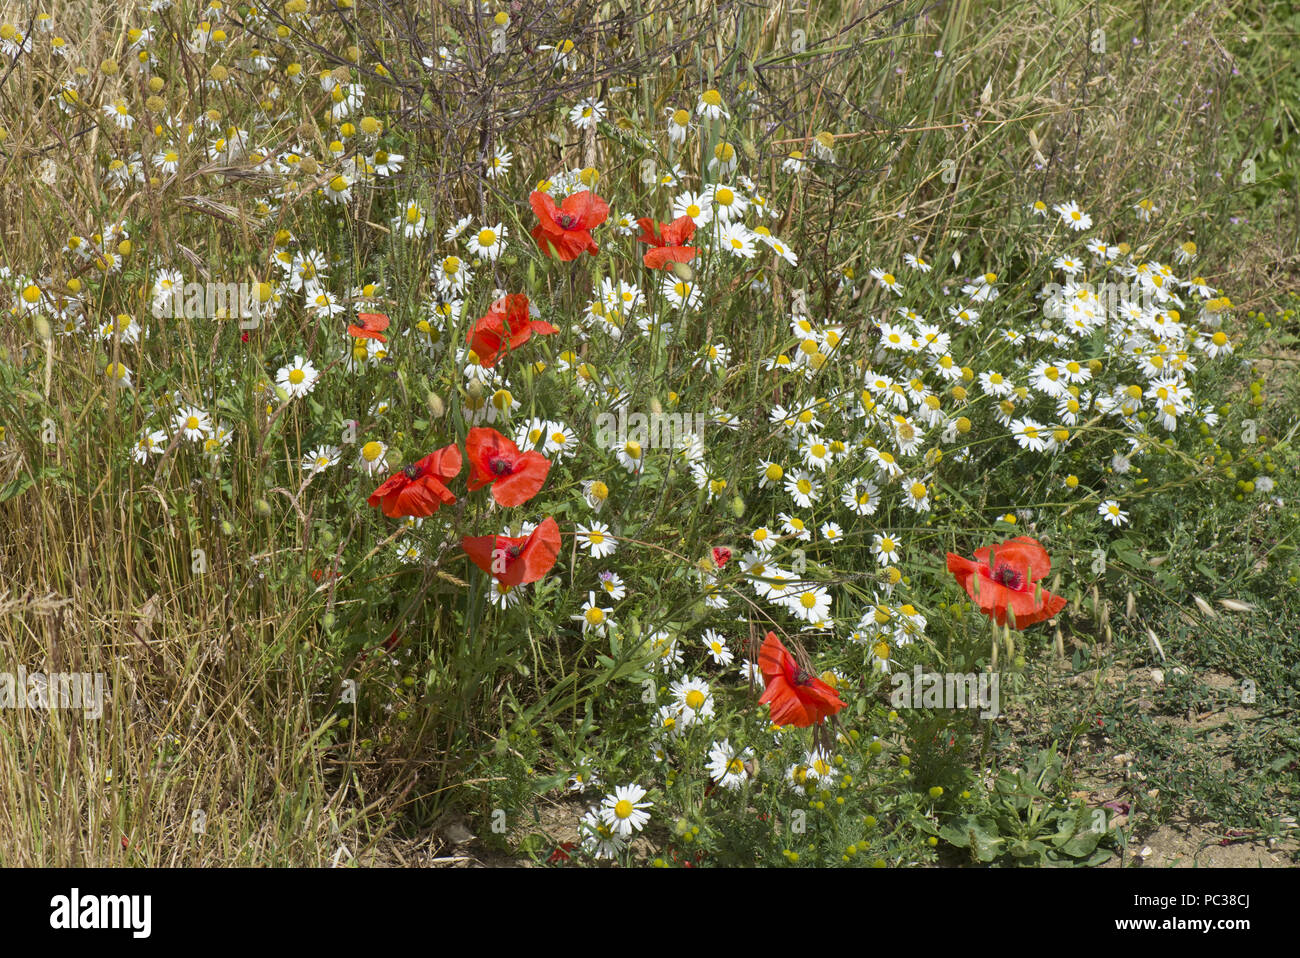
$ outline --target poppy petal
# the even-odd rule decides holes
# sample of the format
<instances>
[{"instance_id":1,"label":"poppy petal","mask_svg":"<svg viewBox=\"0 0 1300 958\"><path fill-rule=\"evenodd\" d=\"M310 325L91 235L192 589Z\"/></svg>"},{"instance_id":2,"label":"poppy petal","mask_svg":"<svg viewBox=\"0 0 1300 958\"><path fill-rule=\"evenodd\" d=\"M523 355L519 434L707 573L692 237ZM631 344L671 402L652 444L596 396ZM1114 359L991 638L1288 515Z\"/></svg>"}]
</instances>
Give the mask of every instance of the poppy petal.
<instances>
[{"instance_id":1,"label":"poppy petal","mask_svg":"<svg viewBox=\"0 0 1300 958\"><path fill-rule=\"evenodd\" d=\"M533 210L543 224L549 223L554 224L558 211L553 199L549 194L539 191L534 191L530 194L529 201Z\"/></svg>"},{"instance_id":2,"label":"poppy petal","mask_svg":"<svg viewBox=\"0 0 1300 958\"><path fill-rule=\"evenodd\" d=\"M544 577L553 567L557 560L561 543L558 525L553 517L548 517L533 532L526 541L521 552L522 570L521 583L531 583Z\"/></svg>"},{"instance_id":3,"label":"poppy petal","mask_svg":"<svg viewBox=\"0 0 1300 958\"><path fill-rule=\"evenodd\" d=\"M694 248L683 246L660 246L646 252L643 256L644 265L652 269L658 269L663 268L673 263L686 263L691 261L697 252Z\"/></svg>"},{"instance_id":4,"label":"poppy petal","mask_svg":"<svg viewBox=\"0 0 1300 958\"><path fill-rule=\"evenodd\" d=\"M523 504L535 496L545 483L551 463L539 453L529 451L519 456L515 462L511 474L497 479L492 485L492 495L497 503L505 507L513 507Z\"/></svg>"}]
</instances>

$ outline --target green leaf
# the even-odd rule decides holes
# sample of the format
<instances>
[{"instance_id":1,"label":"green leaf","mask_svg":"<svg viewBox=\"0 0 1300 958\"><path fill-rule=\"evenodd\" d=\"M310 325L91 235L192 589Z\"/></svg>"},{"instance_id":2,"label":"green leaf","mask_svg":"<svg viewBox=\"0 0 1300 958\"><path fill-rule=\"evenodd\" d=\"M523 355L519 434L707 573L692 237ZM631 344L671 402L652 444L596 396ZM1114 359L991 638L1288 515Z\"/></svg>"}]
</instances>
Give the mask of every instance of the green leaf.
<instances>
[{"instance_id":1,"label":"green leaf","mask_svg":"<svg viewBox=\"0 0 1300 958\"><path fill-rule=\"evenodd\" d=\"M1005 841L998 833L996 826L992 819L982 815L968 814L958 818L941 828L939 834L946 841L958 848L973 848L975 857L982 862L991 862L996 858L999 845Z\"/></svg>"}]
</instances>

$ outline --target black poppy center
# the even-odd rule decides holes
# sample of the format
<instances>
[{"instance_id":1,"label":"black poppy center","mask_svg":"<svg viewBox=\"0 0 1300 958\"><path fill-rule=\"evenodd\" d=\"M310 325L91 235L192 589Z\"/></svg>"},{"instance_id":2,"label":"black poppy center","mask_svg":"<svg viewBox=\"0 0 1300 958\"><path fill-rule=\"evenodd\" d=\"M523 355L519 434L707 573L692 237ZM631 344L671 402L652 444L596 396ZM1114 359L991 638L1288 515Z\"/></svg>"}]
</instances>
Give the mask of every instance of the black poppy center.
<instances>
[{"instance_id":1,"label":"black poppy center","mask_svg":"<svg viewBox=\"0 0 1300 958\"><path fill-rule=\"evenodd\" d=\"M570 214L565 213L561 213L558 217L557 221L562 228L569 229L575 225L576 221L576 217Z\"/></svg>"},{"instance_id":2,"label":"black poppy center","mask_svg":"<svg viewBox=\"0 0 1300 958\"><path fill-rule=\"evenodd\" d=\"M419 478L423 473L423 468L418 464L411 464L403 467L403 472L408 479L413 481Z\"/></svg>"},{"instance_id":3,"label":"black poppy center","mask_svg":"<svg viewBox=\"0 0 1300 958\"><path fill-rule=\"evenodd\" d=\"M1021 590L1024 582L1022 574L1007 564L999 563L994 570L993 579L1000 584L1014 590Z\"/></svg>"},{"instance_id":4,"label":"black poppy center","mask_svg":"<svg viewBox=\"0 0 1300 958\"><path fill-rule=\"evenodd\" d=\"M498 457L494 458L489 461L489 466L493 474L497 476L503 476L510 475L513 470L511 462L507 459Z\"/></svg>"}]
</instances>

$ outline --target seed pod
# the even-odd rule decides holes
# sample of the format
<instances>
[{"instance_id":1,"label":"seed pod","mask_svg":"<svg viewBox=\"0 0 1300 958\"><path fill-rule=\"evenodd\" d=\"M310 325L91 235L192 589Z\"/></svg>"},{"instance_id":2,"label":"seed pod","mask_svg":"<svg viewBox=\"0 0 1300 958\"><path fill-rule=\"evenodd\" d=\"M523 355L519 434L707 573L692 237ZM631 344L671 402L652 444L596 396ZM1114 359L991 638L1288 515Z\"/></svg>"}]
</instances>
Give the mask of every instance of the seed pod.
<instances>
[{"instance_id":1,"label":"seed pod","mask_svg":"<svg viewBox=\"0 0 1300 958\"><path fill-rule=\"evenodd\" d=\"M1153 652L1157 653L1163 662L1166 658L1161 644L1153 630L1148 627L1147 631L1150 646Z\"/></svg>"}]
</instances>

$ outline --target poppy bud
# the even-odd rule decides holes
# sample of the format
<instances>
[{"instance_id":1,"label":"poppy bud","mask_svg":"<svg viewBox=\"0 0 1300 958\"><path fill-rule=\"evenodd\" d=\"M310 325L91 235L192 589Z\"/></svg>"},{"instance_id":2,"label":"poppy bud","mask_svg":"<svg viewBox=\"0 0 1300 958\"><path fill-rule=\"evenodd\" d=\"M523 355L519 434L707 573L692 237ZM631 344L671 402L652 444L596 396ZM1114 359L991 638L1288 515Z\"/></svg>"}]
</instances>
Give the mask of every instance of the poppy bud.
<instances>
[{"instance_id":1,"label":"poppy bud","mask_svg":"<svg viewBox=\"0 0 1300 958\"><path fill-rule=\"evenodd\" d=\"M268 516L272 514L272 508L269 502L263 498L258 498L254 504L254 508L259 515Z\"/></svg>"},{"instance_id":2,"label":"poppy bud","mask_svg":"<svg viewBox=\"0 0 1300 958\"><path fill-rule=\"evenodd\" d=\"M220 524L220 530L223 535L228 537L235 535L235 528L233 524L227 520L223 520Z\"/></svg>"},{"instance_id":3,"label":"poppy bud","mask_svg":"<svg viewBox=\"0 0 1300 958\"><path fill-rule=\"evenodd\" d=\"M746 509L746 505L744 500L741 496L737 495L731 500L730 508L733 515L738 519L744 516Z\"/></svg>"},{"instance_id":4,"label":"poppy bud","mask_svg":"<svg viewBox=\"0 0 1300 958\"><path fill-rule=\"evenodd\" d=\"M331 612L327 612L322 615L320 620L323 629L328 632L334 629L337 620L335 615Z\"/></svg>"},{"instance_id":5,"label":"poppy bud","mask_svg":"<svg viewBox=\"0 0 1300 958\"><path fill-rule=\"evenodd\" d=\"M426 403L432 418L437 419L441 418L445 411L445 405L440 397L431 390L426 393Z\"/></svg>"},{"instance_id":6,"label":"poppy bud","mask_svg":"<svg viewBox=\"0 0 1300 958\"><path fill-rule=\"evenodd\" d=\"M686 282L692 282L694 275L693 271L687 263L673 262L670 266L671 271L679 279Z\"/></svg>"}]
</instances>

